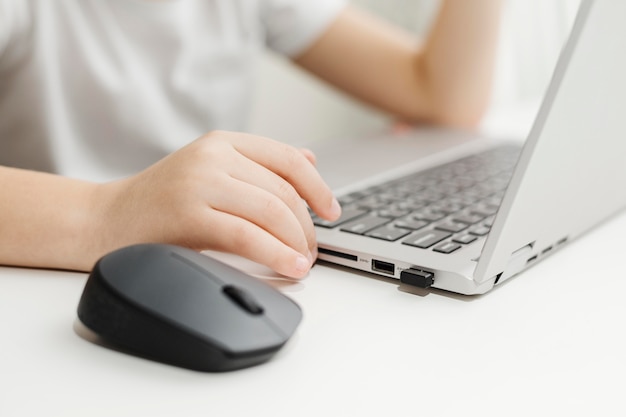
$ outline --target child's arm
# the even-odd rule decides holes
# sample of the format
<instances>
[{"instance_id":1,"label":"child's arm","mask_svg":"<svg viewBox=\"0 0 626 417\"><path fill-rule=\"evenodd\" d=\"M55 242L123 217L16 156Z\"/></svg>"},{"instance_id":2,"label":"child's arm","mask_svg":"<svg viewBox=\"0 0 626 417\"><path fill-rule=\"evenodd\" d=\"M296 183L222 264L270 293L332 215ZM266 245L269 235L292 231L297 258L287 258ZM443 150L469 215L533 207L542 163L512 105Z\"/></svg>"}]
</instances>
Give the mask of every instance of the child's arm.
<instances>
[{"instance_id":1,"label":"child's arm","mask_svg":"<svg viewBox=\"0 0 626 417\"><path fill-rule=\"evenodd\" d=\"M314 168L312 155L266 138L227 132L212 132L163 159L137 175L102 185L43 173L0 167L0 264L82 270L90 270L97 259L106 253L119 247L139 242L159 242L177 244L198 250L211 249L232 252L264 264L284 275L297 278L305 276L317 254L314 228L303 199L322 217L332 219L339 217L340 210L330 190Z\"/></svg>"},{"instance_id":2,"label":"child's arm","mask_svg":"<svg viewBox=\"0 0 626 417\"><path fill-rule=\"evenodd\" d=\"M486 109L490 94L501 5L501 0L448 0L443 2L440 12L426 40L422 43L405 33L370 15L351 7L343 11L336 20L312 47L295 59L298 64L343 90L398 117L414 121L421 120L467 127L475 125Z\"/></svg>"}]
</instances>

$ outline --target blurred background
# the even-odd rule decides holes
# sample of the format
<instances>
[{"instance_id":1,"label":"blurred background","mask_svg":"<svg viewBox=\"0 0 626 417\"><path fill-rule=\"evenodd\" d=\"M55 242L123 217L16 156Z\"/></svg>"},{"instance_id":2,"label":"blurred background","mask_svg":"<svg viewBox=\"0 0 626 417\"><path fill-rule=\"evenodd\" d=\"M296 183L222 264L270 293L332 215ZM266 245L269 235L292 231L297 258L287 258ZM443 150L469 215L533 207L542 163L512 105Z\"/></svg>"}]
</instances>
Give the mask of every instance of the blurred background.
<instances>
[{"instance_id":1,"label":"blurred background","mask_svg":"<svg viewBox=\"0 0 626 417\"><path fill-rule=\"evenodd\" d=\"M559 53L573 23L580 0L506 0L497 61L495 86L490 110L483 124L484 131L516 135L525 134L529 128L550 78ZM251 132L294 144L301 144L344 137L352 137L383 128L390 122L386 116L353 100L294 67L289 61L268 52L261 62L260 77L256 92L250 127ZM439 6L439 0L351 0L351 2L401 26L419 36L423 36L429 29L432 18Z\"/></svg>"}]
</instances>

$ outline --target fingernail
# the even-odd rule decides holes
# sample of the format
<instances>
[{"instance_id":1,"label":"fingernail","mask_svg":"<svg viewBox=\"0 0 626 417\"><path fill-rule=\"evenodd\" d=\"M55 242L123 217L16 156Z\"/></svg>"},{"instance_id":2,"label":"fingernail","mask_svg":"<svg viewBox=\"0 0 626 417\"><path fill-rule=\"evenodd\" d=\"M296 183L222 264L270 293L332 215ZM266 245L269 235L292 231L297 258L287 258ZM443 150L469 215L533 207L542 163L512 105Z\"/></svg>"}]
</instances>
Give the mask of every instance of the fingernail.
<instances>
[{"instance_id":1,"label":"fingernail","mask_svg":"<svg viewBox=\"0 0 626 417\"><path fill-rule=\"evenodd\" d=\"M303 255L299 255L296 260L296 264L295 267L298 272L306 272L309 270L312 263L304 256Z\"/></svg>"},{"instance_id":2,"label":"fingernail","mask_svg":"<svg viewBox=\"0 0 626 417\"><path fill-rule=\"evenodd\" d=\"M341 207L339 203L336 198L333 198L331 205L330 212L331 210L331 215L338 218L341 214Z\"/></svg>"}]
</instances>

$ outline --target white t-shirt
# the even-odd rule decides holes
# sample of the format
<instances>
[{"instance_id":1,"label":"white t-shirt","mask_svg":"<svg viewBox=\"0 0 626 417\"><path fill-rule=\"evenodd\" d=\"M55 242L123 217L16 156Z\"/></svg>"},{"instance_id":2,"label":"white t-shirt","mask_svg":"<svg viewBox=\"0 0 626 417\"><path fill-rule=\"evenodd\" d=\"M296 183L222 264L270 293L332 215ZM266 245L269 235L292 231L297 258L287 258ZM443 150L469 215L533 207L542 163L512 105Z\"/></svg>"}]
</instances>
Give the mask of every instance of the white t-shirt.
<instances>
[{"instance_id":1,"label":"white t-shirt","mask_svg":"<svg viewBox=\"0 0 626 417\"><path fill-rule=\"evenodd\" d=\"M0 0L0 164L53 172L69 176L101 181L133 174L206 132L216 129L245 130L255 78L256 59L266 46L288 56L294 56L306 49L323 31L343 6L341 0Z\"/></svg>"}]
</instances>

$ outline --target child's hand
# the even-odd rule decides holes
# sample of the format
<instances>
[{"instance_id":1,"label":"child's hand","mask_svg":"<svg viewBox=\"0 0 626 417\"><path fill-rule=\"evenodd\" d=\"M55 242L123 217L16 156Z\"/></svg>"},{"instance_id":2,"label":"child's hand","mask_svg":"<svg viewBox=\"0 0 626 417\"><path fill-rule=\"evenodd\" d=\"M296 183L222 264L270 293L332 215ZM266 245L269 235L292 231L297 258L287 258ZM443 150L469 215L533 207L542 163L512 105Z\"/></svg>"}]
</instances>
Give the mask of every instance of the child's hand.
<instances>
[{"instance_id":1,"label":"child's hand","mask_svg":"<svg viewBox=\"0 0 626 417\"><path fill-rule=\"evenodd\" d=\"M322 218L333 220L340 216L340 208L332 193L314 167L315 158L310 151L300 151L290 146L262 137L232 132L213 132L205 135L131 178L101 185L99 200L102 235L101 249L103 253L128 244L143 242L157 242L177 244L199 250L210 249L231 252L266 265L283 275L298 278L306 275L317 254L314 228L304 201Z\"/></svg>"}]
</instances>

